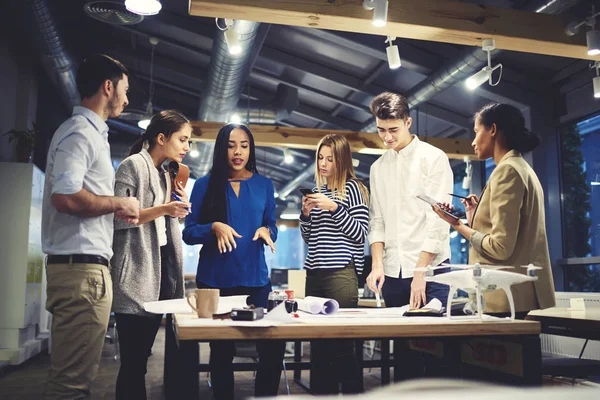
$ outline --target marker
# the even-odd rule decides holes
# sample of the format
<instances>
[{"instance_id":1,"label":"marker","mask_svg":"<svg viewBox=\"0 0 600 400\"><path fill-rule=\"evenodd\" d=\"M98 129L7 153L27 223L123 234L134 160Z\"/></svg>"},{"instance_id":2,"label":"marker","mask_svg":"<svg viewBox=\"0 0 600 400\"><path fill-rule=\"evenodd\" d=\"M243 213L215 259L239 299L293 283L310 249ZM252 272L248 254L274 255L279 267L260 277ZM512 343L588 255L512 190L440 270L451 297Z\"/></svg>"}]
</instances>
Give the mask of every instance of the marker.
<instances>
[{"instance_id":1,"label":"marker","mask_svg":"<svg viewBox=\"0 0 600 400\"><path fill-rule=\"evenodd\" d=\"M170 193L172 194L173 199L179 202L183 202L183 200L174 192ZM188 209L187 207L186 210L190 211L189 207Z\"/></svg>"},{"instance_id":2,"label":"marker","mask_svg":"<svg viewBox=\"0 0 600 400\"><path fill-rule=\"evenodd\" d=\"M375 292L375 295L377 308L381 308L382 306L380 297L379 292ZM378 289L378 281L376 284L376 288Z\"/></svg>"}]
</instances>

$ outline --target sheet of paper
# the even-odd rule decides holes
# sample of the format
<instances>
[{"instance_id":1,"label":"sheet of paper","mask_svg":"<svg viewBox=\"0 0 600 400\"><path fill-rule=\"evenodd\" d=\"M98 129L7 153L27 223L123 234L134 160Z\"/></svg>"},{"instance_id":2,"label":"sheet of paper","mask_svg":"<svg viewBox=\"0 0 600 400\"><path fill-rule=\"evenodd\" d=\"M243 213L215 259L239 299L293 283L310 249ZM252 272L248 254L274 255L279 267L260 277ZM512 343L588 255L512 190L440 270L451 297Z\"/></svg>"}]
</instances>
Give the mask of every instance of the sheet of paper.
<instances>
[{"instance_id":1,"label":"sheet of paper","mask_svg":"<svg viewBox=\"0 0 600 400\"><path fill-rule=\"evenodd\" d=\"M181 299L163 300L162 301L148 302L144 304L144 309L148 312L156 314L183 313L191 313L195 312L190 306L185 298ZM220 297L217 312L219 314L230 312L232 308L241 308L247 306L246 301L248 296L244 295L239 296L234 296Z\"/></svg>"},{"instance_id":2,"label":"sheet of paper","mask_svg":"<svg viewBox=\"0 0 600 400\"><path fill-rule=\"evenodd\" d=\"M203 326L210 327L221 326L244 327L251 327L256 328L267 327L271 327L289 323L298 322L292 315L287 313L284 302L266 314L264 318L256 321L245 321L223 320L216 320L205 318L187 318L177 322L180 327L194 327Z\"/></svg>"}]
</instances>

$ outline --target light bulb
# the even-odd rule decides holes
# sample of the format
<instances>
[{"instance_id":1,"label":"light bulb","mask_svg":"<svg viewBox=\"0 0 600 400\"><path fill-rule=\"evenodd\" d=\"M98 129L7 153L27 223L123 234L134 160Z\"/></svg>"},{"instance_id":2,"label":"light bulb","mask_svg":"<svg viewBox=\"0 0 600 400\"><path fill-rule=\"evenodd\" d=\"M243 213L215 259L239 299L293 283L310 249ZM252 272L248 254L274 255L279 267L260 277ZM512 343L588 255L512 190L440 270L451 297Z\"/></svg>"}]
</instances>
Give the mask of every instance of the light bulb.
<instances>
[{"instance_id":1,"label":"light bulb","mask_svg":"<svg viewBox=\"0 0 600 400\"><path fill-rule=\"evenodd\" d=\"M138 121L138 127L144 130L146 130L150 123L150 119L145 118Z\"/></svg>"},{"instance_id":2,"label":"light bulb","mask_svg":"<svg viewBox=\"0 0 600 400\"><path fill-rule=\"evenodd\" d=\"M465 82L466 86L469 90L473 90L480 86L485 82L488 81L491 73L491 68L486 66L480 71L469 77Z\"/></svg>"},{"instance_id":3,"label":"light bulb","mask_svg":"<svg viewBox=\"0 0 600 400\"><path fill-rule=\"evenodd\" d=\"M127 10L133 13L146 16L149 15L154 15L158 14L162 7L161 3L157 0L125 0L125 6Z\"/></svg>"}]
</instances>

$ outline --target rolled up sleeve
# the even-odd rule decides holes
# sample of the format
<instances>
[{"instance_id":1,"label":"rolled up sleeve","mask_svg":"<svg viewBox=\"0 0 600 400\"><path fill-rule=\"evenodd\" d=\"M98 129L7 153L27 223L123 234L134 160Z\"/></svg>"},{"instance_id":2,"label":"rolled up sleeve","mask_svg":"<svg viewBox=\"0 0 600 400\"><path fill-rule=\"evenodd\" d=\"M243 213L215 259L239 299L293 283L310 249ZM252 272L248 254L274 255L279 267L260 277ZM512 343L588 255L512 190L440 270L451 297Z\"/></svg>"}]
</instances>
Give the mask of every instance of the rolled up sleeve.
<instances>
[{"instance_id":1,"label":"rolled up sleeve","mask_svg":"<svg viewBox=\"0 0 600 400\"><path fill-rule=\"evenodd\" d=\"M82 190L84 177L95 161L96 157L96 152L93 145L84 134L77 132L73 132L60 141L57 146L54 157L54 163L51 175L51 180L52 194L73 194Z\"/></svg>"},{"instance_id":2,"label":"rolled up sleeve","mask_svg":"<svg viewBox=\"0 0 600 400\"><path fill-rule=\"evenodd\" d=\"M370 173L371 193L369 216L369 223L368 240L370 245L379 242L385 243L385 224L379 199L379 195L375 181L377 172L372 166Z\"/></svg>"}]
</instances>

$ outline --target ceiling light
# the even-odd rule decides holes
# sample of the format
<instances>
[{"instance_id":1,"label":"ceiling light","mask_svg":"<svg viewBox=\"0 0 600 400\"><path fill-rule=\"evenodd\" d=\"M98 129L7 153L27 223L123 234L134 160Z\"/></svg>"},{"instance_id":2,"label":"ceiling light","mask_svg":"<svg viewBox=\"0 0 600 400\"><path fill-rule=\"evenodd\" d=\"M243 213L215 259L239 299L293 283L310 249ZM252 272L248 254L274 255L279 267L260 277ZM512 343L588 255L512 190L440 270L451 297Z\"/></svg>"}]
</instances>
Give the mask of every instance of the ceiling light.
<instances>
[{"instance_id":1,"label":"ceiling light","mask_svg":"<svg viewBox=\"0 0 600 400\"><path fill-rule=\"evenodd\" d=\"M352 161L353 167L356 168L360 165L360 160L358 159L353 158Z\"/></svg>"},{"instance_id":2,"label":"ceiling light","mask_svg":"<svg viewBox=\"0 0 600 400\"><path fill-rule=\"evenodd\" d=\"M151 99L149 99L146 110L143 116L138 122L138 127L144 130L146 130L150 123L153 115L153 107Z\"/></svg>"},{"instance_id":3,"label":"ceiling light","mask_svg":"<svg viewBox=\"0 0 600 400\"><path fill-rule=\"evenodd\" d=\"M386 43L389 43L389 45L386 49L388 63L390 69L398 69L401 65L401 61L398 48L396 45L393 45L393 41L397 38L393 36L387 36Z\"/></svg>"},{"instance_id":4,"label":"ceiling light","mask_svg":"<svg viewBox=\"0 0 600 400\"><path fill-rule=\"evenodd\" d=\"M593 67L596 71L596 75L593 79L593 83L594 95L595 98L600 98L600 62L596 61L591 66L592 69Z\"/></svg>"},{"instance_id":5,"label":"ceiling light","mask_svg":"<svg viewBox=\"0 0 600 400\"><path fill-rule=\"evenodd\" d=\"M588 50L587 54L591 56L593 56L600 55L600 31L594 29L587 32L586 37Z\"/></svg>"},{"instance_id":6,"label":"ceiling light","mask_svg":"<svg viewBox=\"0 0 600 400\"><path fill-rule=\"evenodd\" d=\"M280 232L285 232L287 229L287 225L283 224L280 224L279 227L278 226Z\"/></svg>"},{"instance_id":7,"label":"ceiling light","mask_svg":"<svg viewBox=\"0 0 600 400\"><path fill-rule=\"evenodd\" d=\"M298 207L295 203L291 202L290 202L284 211L280 214L280 219L285 220L295 220L299 219L300 211Z\"/></svg>"},{"instance_id":8,"label":"ceiling light","mask_svg":"<svg viewBox=\"0 0 600 400\"><path fill-rule=\"evenodd\" d=\"M224 31L225 40L228 46L229 53L232 55L236 55L242 53L242 47L233 24L234 24L234 21L230 19L225 20L227 28Z\"/></svg>"},{"instance_id":9,"label":"ceiling light","mask_svg":"<svg viewBox=\"0 0 600 400\"><path fill-rule=\"evenodd\" d=\"M151 120L148 118L144 118L138 121L138 127L144 130L146 130L149 125Z\"/></svg>"},{"instance_id":10,"label":"ceiling light","mask_svg":"<svg viewBox=\"0 0 600 400\"><path fill-rule=\"evenodd\" d=\"M294 159L294 157L290 149L286 148L283 151L283 160L285 164L289 164L293 163Z\"/></svg>"},{"instance_id":11,"label":"ceiling light","mask_svg":"<svg viewBox=\"0 0 600 400\"><path fill-rule=\"evenodd\" d=\"M484 68L468 78L465 83L466 87L470 90L473 90L480 86L487 81L489 82L490 86L494 86L498 85L501 79L502 75L502 64L498 64L492 67L491 62L491 53L495 48L495 43L494 39L485 39L482 43L482 48L487 54L488 64ZM496 69L500 69L500 74L495 84L492 80L492 74Z\"/></svg>"},{"instance_id":12,"label":"ceiling light","mask_svg":"<svg viewBox=\"0 0 600 400\"><path fill-rule=\"evenodd\" d=\"M372 24L377 27L383 27L387 24L388 4L388 0L363 0L363 7L367 10L373 10L373 15Z\"/></svg>"},{"instance_id":13,"label":"ceiling light","mask_svg":"<svg viewBox=\"0 0 600 400\"><path fill-rule=\"evenodd\" d=\"M242 121L240 116L237 114L232 114L230 118L230 122L234 124L241 124Z\"/></svg>"},{"instance_id":14,"label":"ceiling light","mask_svg":"<svg viewBox=\"0 0 600 400\"><path fill-rule=\"evenodd\" d=\"M274 192L274 198L278 198L279 197L279 193L278 192Z\"/></svg>"},{"instance_id":15,"label":"ceiling light","mask_svg":"<svg viewBox=\"0 0 600 400\"><path fill-rule=\"evenodd\" d=\"M196 145L192 145L189 153L190 157L195 158L199 156L199 152Z\"/></svg>"},{"instance_id":16,"label":"ceiling light","mask_svg":"<svg viewBox=\"0 0 600 400\"><path fill-rule=\"evenodd\" d=\"M125 0L125 6L127 10L133 13L146 16L149 15L154 15L158 14L162 7L160 1L156 0Z\"/></svg>"}]
</instances>

